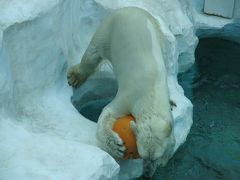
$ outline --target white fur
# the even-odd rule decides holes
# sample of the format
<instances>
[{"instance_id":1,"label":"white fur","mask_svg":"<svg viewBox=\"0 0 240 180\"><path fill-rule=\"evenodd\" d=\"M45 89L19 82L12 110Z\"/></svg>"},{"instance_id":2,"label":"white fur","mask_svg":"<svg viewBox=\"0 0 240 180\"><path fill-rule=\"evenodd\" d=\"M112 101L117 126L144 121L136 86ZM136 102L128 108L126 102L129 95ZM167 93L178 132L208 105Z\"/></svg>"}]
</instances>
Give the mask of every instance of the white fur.
<instances>
[{"instance_id":1,"label":"white fur","mask_svg":"<svg viewBox=\"0 0 240 180\"><path fill-rule=\"evenodd\" d=\"M68 74L69 85L76 87L83 83L89 75L93 73L97 66L103 58L109 59L112 63L114 72L118 82L119 88L116 96L111 103L106 106L99 118L98 123L97 138L99 141L99 146L115 157L122 158L124 155L125 148L124 143L118 135L112 131L112 127L117 118L131 113L136 119L136 123L132 123L131 126L137 138L137 143L139 154L145 161L145 172L148 176L152 175L158 165L165 165L168 160L171 156L175 141L173 134L172 118L171 109L169 102L169 94L167 84L167 72L162 54L162 50L165 39L162 35L155 19L147 12L138 8L124 8L114 12L103 22L96 32L91 42L82 59L81 63L71 68Z\"/></svg>"}]
</instances>

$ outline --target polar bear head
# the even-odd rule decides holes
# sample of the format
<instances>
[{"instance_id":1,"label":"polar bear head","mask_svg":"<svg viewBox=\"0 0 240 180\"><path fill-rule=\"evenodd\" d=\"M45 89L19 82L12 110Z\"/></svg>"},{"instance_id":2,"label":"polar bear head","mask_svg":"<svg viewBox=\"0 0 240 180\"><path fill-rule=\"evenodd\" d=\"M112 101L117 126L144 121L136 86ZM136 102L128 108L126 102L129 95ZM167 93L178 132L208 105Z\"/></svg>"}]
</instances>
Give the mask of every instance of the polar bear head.
<instances>
[{"instance_id":1,"label":"polar bear head","mask_svg":"<svg viewBox=\"0 0 240 180\"><path fill-rule=\"evenodd\" d=\"M170 120L164 120L157 118L152 118L150 119L146 119L141 121L131 122L131 127L136 137L137 141L137 145L138 151L141 157L145 160L147 160L157 162L158 165L164 166L172 155L175 143L175 138L174 138L172 125Z\"/></svg>"}]
</instances>

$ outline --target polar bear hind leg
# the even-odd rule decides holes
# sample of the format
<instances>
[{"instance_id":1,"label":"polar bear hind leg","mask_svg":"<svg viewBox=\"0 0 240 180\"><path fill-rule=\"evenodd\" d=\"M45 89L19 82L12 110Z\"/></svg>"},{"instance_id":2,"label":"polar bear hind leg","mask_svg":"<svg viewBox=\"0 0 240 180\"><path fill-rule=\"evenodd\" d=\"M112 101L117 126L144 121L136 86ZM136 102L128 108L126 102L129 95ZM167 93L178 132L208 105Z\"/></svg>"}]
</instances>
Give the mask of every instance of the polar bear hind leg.
<instances>
[{"instance_id":1,"label":"polar bear hind leg","mask_svg":"<svg viewBox=\"0 0 240 180\"><path fill-rule=\"evenodd\" d=\"M107 18L100 26L95 33L92 38L91 42L90 42L88 47L84 54L80 63L69 68L67 75L69 85L75 88L79 87L80 85L84 83L89 76L94 73L100 63L103 59L106 59L111 60L108 56L108 41L107 41L109 33L109 23L111 22L111 18Z\"/></svg>"},{"instance_id":2,"label":"polar bear hind leg","mask_svg":"<svg viewBox=\"0 0 240 180\"><path fill-rule=\"evenodd\" d=\"M81 64L77 64L69 68L67 75L68 83L71 86L75 88L77 88L86 81L89 76L94 73L96 69L102 60L101 52L97 51L96 50L96 43L92 42L95 41L96 37L93 37L93 38L89 46L84 54L80 63ZM98 45L101 46L101 45L102 44Z\"/></svg>"}]
</instances>

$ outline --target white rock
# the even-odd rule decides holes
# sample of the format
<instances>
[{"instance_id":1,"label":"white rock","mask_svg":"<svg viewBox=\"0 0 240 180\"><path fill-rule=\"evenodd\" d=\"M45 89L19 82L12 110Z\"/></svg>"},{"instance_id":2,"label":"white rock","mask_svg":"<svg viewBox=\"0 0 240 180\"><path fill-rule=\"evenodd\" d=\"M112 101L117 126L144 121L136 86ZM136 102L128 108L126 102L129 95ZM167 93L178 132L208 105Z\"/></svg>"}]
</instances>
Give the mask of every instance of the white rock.
<instances>
[{"instance_id":1,"label":"white rock","mask_svg":"<svg viewBox=\"0 0 240 180\"><path fill-rule=\"evenodd\" d=\"M35 133L26 129L19 123L15 123L10 119L7 118L1 121L0 131L1 143L0 150L1 154L0 159L0 175L1 179L57 179L75 179L75 178L83 180L90 179L117 179L119 171L119 167L110 156L99 149L93 146L81 143L76 141L58 137L54 135L47 135L43 133Z\"/></svg>"},{"instance_id":2,"label":"white rock","mask_svg":"<svg viewBox=\"0 0 240 180\"><path fill-rule=\"evenodd\" d=\"M95 142L95 134L96 124L82 117L72 105L70 101L71 91L67 84L66 76L67 59L70 55L78 57L74 53L64 49L70 43L69 49L74 49L75 45L73 40L72 33L76 34L80 34L78 25L87 22L77 21L79 23L74 25L75 29L71 28L71 21L67 18L72 16L74 11L68 10L64 10L72 7L79 8L81 4L77 1L38 1L12 0L12 1L0 1L0 48L0 145L0 179L100 179L117 179L119 171L119 165L115 162L111 156L94 146ZM94 13L98 14L93 2L90 4L86 1ZM82 15L79 10L76 15L76 19ZM65 22L67 27L63 28ZM83 46L87 46L86 42Z\"/></svg>"}]
</instances>

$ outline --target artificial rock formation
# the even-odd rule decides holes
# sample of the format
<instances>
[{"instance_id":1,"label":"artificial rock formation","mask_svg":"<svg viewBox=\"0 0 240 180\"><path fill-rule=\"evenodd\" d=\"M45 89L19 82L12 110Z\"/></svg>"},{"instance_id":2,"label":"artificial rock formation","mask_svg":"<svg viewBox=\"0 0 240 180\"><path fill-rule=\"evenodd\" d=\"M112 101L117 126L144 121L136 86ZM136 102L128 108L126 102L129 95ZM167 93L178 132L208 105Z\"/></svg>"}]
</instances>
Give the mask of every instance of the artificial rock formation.
<instances>
[{"instance_id":1,"label":"artificial rock formation","mask_svg":"<svg viewBox=\"0 0 240 180\"><path fill-rule=\"evenodd\" d=\"M144 9L151 13L162 24L166 24L162 28L168 40L164 54L168 62L167 67L169 71L168 78L170 95L175 101L177 105L173 110L176 142L175 151L185 141L192 123L192 104L184 95L183 90L177 81L177 74L186 70L194 63L194 52L198 41L195 31L199 37L218 36L239 41L239 34L235 33L239 30L239 24L232 20L204 15L200 10L203 6L203 0L194 1L186 0L154 0L150 2L145 0L133 0L129 1L119 0L115 1L107 0L34 0L30 1L20 0L2 0L0 4L0 179L13 179L17 177L21 179L60 179L126 179L140 176L142 172L141 160L120 162L121 169L112 157L95 146L95 136L96 124L80 115L71 102L72 90L67 84L66 75L67 68L71 65L78 63L90 40L97 27L105 16L115 9L128 6L136 6ZM91 80L85 84L85 91L80 91L78 95L72 98L78 101L86 93L90 94L94 91L98 92L98 82L105 77L96 75ZM103 68L102 71L111 71ZM114 77L110 76L114 82Z\"/></svg>"}]
</instances>

